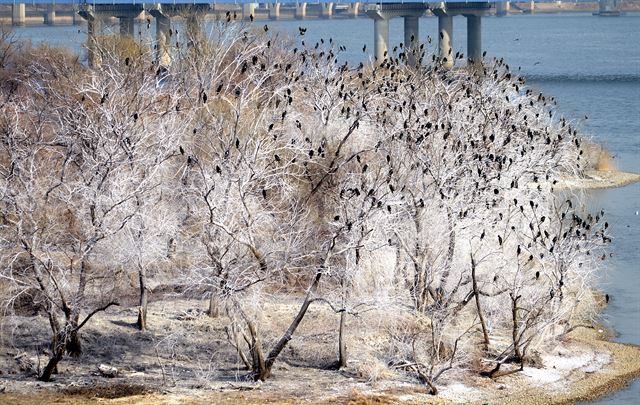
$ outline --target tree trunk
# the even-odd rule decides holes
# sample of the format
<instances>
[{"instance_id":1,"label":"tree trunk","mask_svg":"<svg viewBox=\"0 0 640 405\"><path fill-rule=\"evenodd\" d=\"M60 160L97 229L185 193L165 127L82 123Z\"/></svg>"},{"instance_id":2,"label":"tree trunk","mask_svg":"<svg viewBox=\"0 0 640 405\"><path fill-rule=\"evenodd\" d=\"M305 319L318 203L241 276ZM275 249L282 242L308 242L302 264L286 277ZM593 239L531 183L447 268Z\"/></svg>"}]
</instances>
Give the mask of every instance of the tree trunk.
<instances>
[{"instance_id":1,"label":"tree trunk","mask_svg":"<svg viewBox=\"0 0 640 405\"><path fill-rule=\"evenodd\" d=\"M259 339L252 339L252 351L253 370L255 374L254 380L265 381L269 377L271 373L271 366L267 366L265 360L261 344Z\"/></svg>"},{"instance_id":2,"label":"tree trunk","mask_svg":"<svg viewBox=\"0 0 640 405\"><path fill-rule=\"evenodd\" d=\"M265 360L261 342L258 336L255 324L247 318L245 318L251 338L251 344L252 366L255 381L265 381L270 375L270 371L271 367L267 367Z\"/></svg>"},{"instance_id":3,"label":"tree trunk","mask_svg":"<svg viewBox=\"0 0 640 405\"><path fill-rule=\"evenodd\" d=\"M78 288L74 302L70 312L67 316L65 328L70 332L64 332L69 334L66 343L66 349L68 354L74 357L79 357L82 353L82 349L79 331L77 330L79 322L81 304L84 300L84 296L87 280L87 274L89 271L89 264L84 260L82 260L80 270Z\"/></svg>"},{"instance_id":4,"label":"tree trunk","mask_svg":"<svg viewBox=\"0 0 640 405\"><path fill-rule=\"evenodd\" d=\"M52 356L43 371L38 380L45 382L49 382L52 374L57 373L57 365L61 360L65 351L64 344L61 344L52 351Z\"/></svg>"},{"instance_id":5,"label":"tree trunk","mask_svg":"<svg viewBox=\"0 0 640 405\"><path fill-rule=\"evenodd\" d=\"M490 343L486 325L482 311L480 302L479 291L477 284L476 273L476 264L472 253L471 256L472 282L473 291L475 298L477 312L480 321L483 334L483 348L486 353L489 348Z\"/></svg>"},{"instance_id":6,"label":"tree trunk","mask_svg":"<svg viewBox=\"0 0 640 405\"><path fill-rule=\"evenodd\" d=\"M426 379L426 383L430 389L429 394L434 396L438 394L438 390L434 383L428 379Z\"/></svg>"},{"instance_id":7,"label":"tree trunk","mask_svg":"<svg viewBox=\"0 0 640 405\"><path fill-rule=\"evenodd\" d=\"M262 347L255 324L244 311L237 300L233 299L232 302L244 320L249 331L250 338L250 344L248 340L247 342L250 346L250 351L252 358L252 363L251 365L255 381L265 381L270 375L271 366L267 366Z\"/></svg>"},{"instance_id":8,"label":"tree trunk","mask_svg":"<svg viewBox=\"0 0 640 405\"><path fill-rule=\"evenodd\" d=\"M220 313L220 301L218 297L215 292L215 288L211 292L211 296L209 302L209 308L207 312L210 318L215 318L219 317Z\"/></svg>"},{"instance_id":9,"label":"tree trunk","mask_svg":"<svg viewBox=\"0 0 640 405\"><path fill-rule=\"evenodd\" d=\"M519 324L517 314L518 306L517 308L517 303L521 296L514 297L511 293L512 307L512 320L513 324L512 331L512 336L514 351L515 360L522 363L522 356L520 350L518 332L519 328Z\"/></svg>"},{"instance_id":10,"label":"tree trunk","mask_svg":"<svg viewBox=\"0 0 640 405\"><path fill-rule=\"evenodd\" d=\"M267 378L273 365L277 357L286 346L292 337L305 315L312 301L312 298L316 291L320 280L322 276L322 272L318 271L308 291L304 301L297 314L284 334L269 353L265 363L267 374Z\"/></svg>"},{"instance_id":11,"label":"tree trunk","mask_svg":"<svg viewBox=\"0 0 640 405\"><path fill-rule=\"evenodd\" d=\"M236 326L232 322L231 328L231 332L233 335L233 337L229 336L230 340L232 337L239 357L242 362L248 371L252 369L252 364L248 360L244 352L241 347L240 338L240 332L238 331ZM246 342L249 343L249 341L243 333L243 337Z\"/></svg>"},{"instance_id":12,"label":"tree trunk","mask_svg":"<svg viewBox=\"0 0 640 405\"><path fill-rule=\"evenodd\" d=\"M71 330L68 337L66 344L66 350L69 355L73 357L79 357L82 353L82 347L81 342L80 335L79 331L75 330L78 324L78 320L76 317L75 321L71 322L69 327Z\"/></svg>"},{"instance_id":13,"label":"tree trunk","mask_svg":"<svg viewBox=\"0 0 640 405\"><path fill-rule=\"evenodd\" d=\"M148 292L146 280L146 268L143 266L139 266L139 286L140 290L139 305L138 315L137 326L139 330L144 331L147 329L147 316L148 296Z\"/></svg>"},{"instance_id":14,"label":"tree trunk","mask_svg":"<svg viewBox=\"0 0 640 405\"><path fill-rule=\"evenodd\" d=\"M343 310L340 315L339 340L339 355L338 368L343 368L347 366L347 349L345 339L345 330L346 318L347 314L343 307Z\"/></svg>"}]
</instances>

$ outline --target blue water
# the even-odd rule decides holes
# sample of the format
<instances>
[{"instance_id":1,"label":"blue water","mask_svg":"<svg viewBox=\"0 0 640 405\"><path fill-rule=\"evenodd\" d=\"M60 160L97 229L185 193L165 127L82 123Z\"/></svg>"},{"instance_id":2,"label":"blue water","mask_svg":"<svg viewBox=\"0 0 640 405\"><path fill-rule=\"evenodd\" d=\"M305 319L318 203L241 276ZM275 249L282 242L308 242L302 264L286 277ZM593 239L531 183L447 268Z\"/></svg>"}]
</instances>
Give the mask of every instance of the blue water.
<instances>
[{"instance_id":1,"label":"blue water","mask_svg":"<svg viewBox=\"0 0 640 405\"><path fill-rule=\"evenodd\" d=\"M531 86L556 97L559 110L586 134L608 149L620 170L640 172L640 14L631 13L617 18L604 18L583 14L528 15L483 18L483 47L490 56L502 57L515 69L528 78ZM622 188L589 192L587 204L592 207L606 209L614 238L610 266L601 283L601 288L612 296L612 301L602 316L603 321L618 332L617 341L640 344L640 218L640 183ZM287 32L312 45L322 37L327 40L331 37L348 48L341 58L356 63L369 57L361 51L364 44L368 50L373 49L373 22L363 17L355 20L322 20L265 22L271 27ZM45 42L69 47L79 52L86 37L82 26L39 27L18 28L17 36L32 39L34 43ZM627 389L604 399L598 403L640 404L640 382L636 381ZM454 51L465 51L466 27L464 17L455 17L454 22ZM421 18L421 40L426 41L428 35L437 38L437 18ZM395 19L390 24L390 40L392 44L402 42L402 19ZM309 29L302 39L298 35L299 25ZM434 52L436 45L434 40L429 49Z\"/></svg>"}]
</instances>

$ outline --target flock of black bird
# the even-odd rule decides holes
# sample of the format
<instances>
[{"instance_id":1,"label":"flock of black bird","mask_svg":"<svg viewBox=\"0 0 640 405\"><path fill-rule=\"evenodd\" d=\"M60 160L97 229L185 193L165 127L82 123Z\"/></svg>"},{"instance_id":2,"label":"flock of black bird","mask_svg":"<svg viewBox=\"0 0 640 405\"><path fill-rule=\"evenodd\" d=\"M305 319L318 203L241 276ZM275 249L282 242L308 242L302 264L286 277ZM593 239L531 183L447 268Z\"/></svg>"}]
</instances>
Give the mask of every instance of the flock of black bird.
<instances>
[{"instance_id":1,"label":"flock of black bird","mask_svg":"<svg viewBox=\"0 0 640 405\"><path fill-rule=\"evenodd\" d=\"M237 84L250 75L269 76L261 83L276 83L281 92L260 108L271 109L274 119L266 124L264 130L276 140L289 136L294 144L298 136L287 133L289 109L298 110L318 87L323 87L332 105L312 107L326 115L333 105L338 106L332 117L349 124L349 133L356 132L363 122L388 135L369 150L350 156L335 145L327 145L327 139L314 139L306 134L304 141L311 146L304 155L285 153L272 155L275 164L302 164L308 178L313 179L312 171L324 166L330 174L355 157L358 183L340 190L340 199L370 200L369 209L381 209L392 215L401 215L398 201L415 201L414 209L424 208L426 200L437 198L444 204L468 206L457 216L463 221L470 213L481 214L494 230L501 222L510 225L505 232L495 234L500 250L517 233L512 218L503 217L505 201L525 184L532 184L538 195L547 197L559 180L557 166L546 171L539 159L557 165L568 156L576 159L572 169L581 170L583 150L578 133L564 118L554 119L555 99L528 89L524 78L514 74L503 59L487 61L465 69L445 70L436 54L427 59L425 44L408 48L402 43L371 64L354 66L339 62L339 54L347 48L322 39L310 48L302 39L302 49L278 50L273 38L268 38L269 26L263 25L264 47L248 56L238 55L240 68L235 74L213 84L215 97L231 95L239 99L243 92ZM537 216L538 203L531 199L528 207L514 199L513 206L522 218L531 219L525 225L527 243L517 243L514 248L519 258L525 249L531 252L525 262L560 254L559 250L579 248L579 240L597 237L604 244L611 242L598 216L577 216L569 200L561 217L550 221L545 215ZM431 184L416 195L413 185L404 184L413 170L431 179ZM456 170L456 178L432 176L432 171ZM556 278L552 292L562 289L564 281L562 274ZM264 201L276 194L262 188L259 192ZM215 172L219 175L225 171L225 161L215 164ZM203 88L200 95L201 102L206 105L211 99ZM308 128L295 118L295 128L301 133ZM489 95L485 94L487 82L499 90ZM525 162L537 165L533 170L517 167ZM409 66L410 55L417 59L417 67ZM464 53L456 52L453 59L464 60ZM300 38L306 34L306 28L298 27ZM226 147L223 159L229 158L231 149ZM332 215L334 223L340 221L341 215ZM483 229L479 239L483 242L487 231ZM227 22L237 17L227 12ZM188 155L188 164L192 164L196 157ZM540 270L536 270L534 280L540 280ZM438 106L432 104L435 96L440 98ZM342 217L344 222L353 223L353 218ZM479 123L478 114L485 114L484 121ZM284 61L275 55L289 54ZM425 95L424 91L436 91L436 95ZM398 150L406 154L396 160ZM235 138L236 149L240 148L239 138ZM185 156L185 149L180 145L180 154ZM322 180L315 179L314 190ZM536 196L527 190L523 195ZM489 125L500 129L493 132ZM384 158L376 158L381 152Z\"/></svg>"}]
</instances>

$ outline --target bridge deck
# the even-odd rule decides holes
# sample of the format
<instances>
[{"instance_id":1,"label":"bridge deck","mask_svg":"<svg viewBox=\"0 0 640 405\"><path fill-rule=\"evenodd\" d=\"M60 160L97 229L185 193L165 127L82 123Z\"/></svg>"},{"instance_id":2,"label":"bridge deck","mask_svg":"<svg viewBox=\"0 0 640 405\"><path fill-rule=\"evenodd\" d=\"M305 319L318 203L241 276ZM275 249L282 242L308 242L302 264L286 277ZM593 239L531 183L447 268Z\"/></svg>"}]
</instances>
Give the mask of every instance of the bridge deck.
<instances>
[{"instance_id":1,"label":"bridge deck","mask_svg":"<svg viewBox=\"0 0 640 405\"><path fill-rule=\"evenodd\" d=\"M260 1L254 0L157 0L153 1L137 0L0 0L0 4L16 4L20 3L29 5L34 4L79 4L102 5L123 5L156 4L233 4L256 3ZM299 0L300 3L306 3L310 4L319 3L358 3L365 4L406 3L485 3L488 1L478 0L446 0L442 1L410 0L380 0L376 1L362 0L313 0L307 1ZM268 3L296 3L296 0L288 0L284 1L274 0L269 0ZM507 0L495 0L490 3L509 1Z\"/></svg>"}]
</instances>

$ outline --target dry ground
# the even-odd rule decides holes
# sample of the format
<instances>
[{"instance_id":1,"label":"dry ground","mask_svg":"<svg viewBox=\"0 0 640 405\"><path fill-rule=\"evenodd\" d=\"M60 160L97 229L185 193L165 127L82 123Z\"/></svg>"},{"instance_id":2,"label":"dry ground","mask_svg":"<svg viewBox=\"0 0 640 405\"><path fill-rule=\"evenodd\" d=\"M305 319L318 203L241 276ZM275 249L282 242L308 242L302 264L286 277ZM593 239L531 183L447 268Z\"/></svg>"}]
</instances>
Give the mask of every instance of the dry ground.
<instances>
[{"instance_id":1,"label":"dry ground","mask_svg":"<svg viewBox=\"0 0 640 405\"><path fill-rule=\"evenodd\" d=\"M263 384L250 381L226 339L223 319L210 319L203 311L204 301L166 297L161 301L155 301L150 305L149 332L139 332L132 326L136 315L135 308L117 308L97 316L83 333L84 353L80 359L65 358L53 382L47 383L36 382L33 370L45 362L49 336L45 317L28 315L4 318L0 359L0 402L16 404L47 403L167 404L244 403L350 403L354 404L491 402L496 403L568 403L591 398L622 387L627 381L640 375L640 347L607 342L608 332L601 329L576 329L560 344L545 348L536 362L520 373L491 380L469 372L453 373L440 382L441 393L436 397L427 395L425 388L410 376L389 369L370 355L385 339L362 327L365 320L352 319L349 325L351 364L346 370L337 371L330 368L335 359L336 334L331 327L339 318L325 307L313 306L290 345L276 364L273 377ZM265 331L266 343L275 339L279 330L283 330L296 308L294 301L271 305L268 314L274 330ZM119 368L119 377L106 378L97 371L99 363Z\"/></svg>"}]
</instances>

